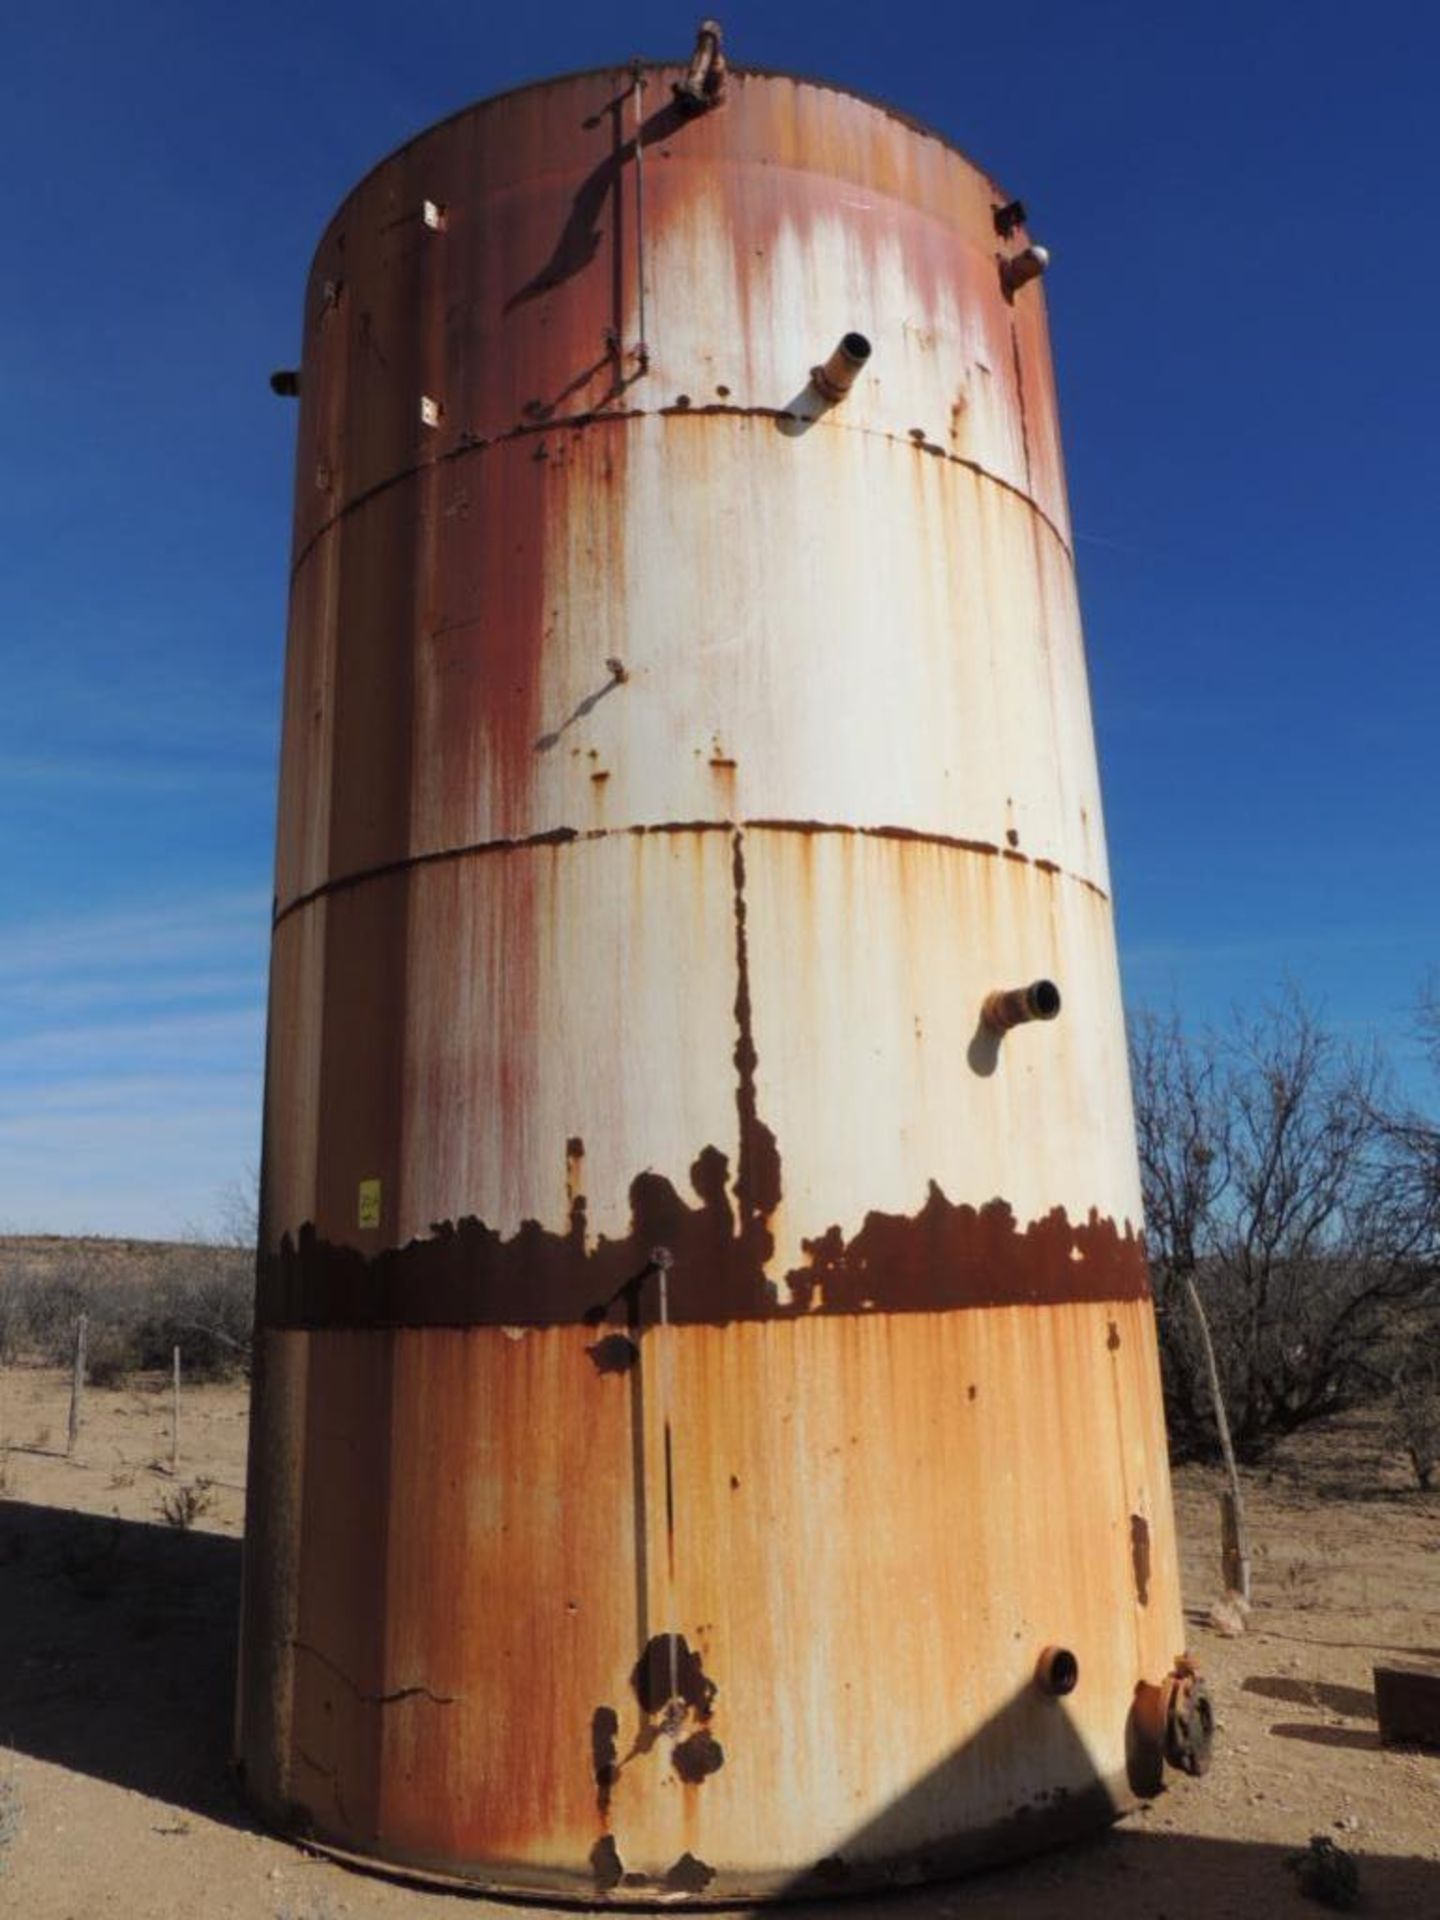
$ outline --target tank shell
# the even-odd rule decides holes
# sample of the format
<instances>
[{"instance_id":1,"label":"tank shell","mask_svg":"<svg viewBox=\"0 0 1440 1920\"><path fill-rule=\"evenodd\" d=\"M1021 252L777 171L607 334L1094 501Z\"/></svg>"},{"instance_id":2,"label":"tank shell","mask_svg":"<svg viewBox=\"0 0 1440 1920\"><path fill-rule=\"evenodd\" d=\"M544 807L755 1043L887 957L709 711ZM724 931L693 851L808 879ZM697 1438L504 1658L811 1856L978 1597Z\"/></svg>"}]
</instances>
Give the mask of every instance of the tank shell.
<instances>
[{"instance_id":1,"label":"tank shell","mask_svg":"<svg viewBox=\"0 0 1440 1920\"><path fill-rule=\"evenodd\" d=\"M733 73L723 106L689 117L671 99L679 67L577 75L479 104L416 139L358 186L321 240L307 296L280 803L238 1743L248 1794L269 1820L349 1855L498 1889L587 1899L735 1900L918 1879L1038 1846L1110 1818L1132 1798L1135 1687L1166 1675L1183 1639L1100 806L1042 293L1002 284L1001 190L949 145L871 101L783 76ZM987 994L1043 976L1060 983L1064 1015L999 1038L980 1017ZM875 345L850 394L827 405L809 376L847 330ZM1049 1645L1074 1650L1081 1681L1063 1700L1035 1683Z\"/></svg>"}]
</instances>

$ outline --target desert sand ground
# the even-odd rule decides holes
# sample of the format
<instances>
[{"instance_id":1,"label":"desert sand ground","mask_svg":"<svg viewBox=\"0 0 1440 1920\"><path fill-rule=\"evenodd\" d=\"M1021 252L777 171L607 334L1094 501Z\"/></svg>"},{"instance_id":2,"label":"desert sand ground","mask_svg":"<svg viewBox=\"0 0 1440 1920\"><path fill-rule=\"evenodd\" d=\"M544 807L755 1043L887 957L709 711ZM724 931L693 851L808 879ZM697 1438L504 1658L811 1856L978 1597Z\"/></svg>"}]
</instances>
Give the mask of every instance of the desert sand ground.
<instances>
[{"instance_id":1,"label":"desert sand ground","mask_svg":"<svg viewBox=\"0 0 1440 1920\"><path fill-rule=\"evenodd\" d=\"M68 1386L61 1374L16 1368L0 1381L0 1719L0 1912L37 1920L441 1920L478 1910L475 1899L374 1878L313 1857L259 1831L235 1798L226 1775L243 1502L246 1396L243 1387L200 1387L185 1394L178 1486L195 1488L199 1511L187 1530L168 1525L161 1509L171 1499L169 1387L157 1379L90 1393L76 1460L64 1458ZM1193 1468L1179 1473L1176 1490L1193 1643L1216 1697L1221 1729L1215 1766L1204 1781L1178 1780L1156 1801L1094 1841L964 1882L888 1897L834 1903L846 1920L1159 1920L1316 1914L1285 1862L1320 1832L1357 1857L1366 1913L1440 1920L1440 1756L1381 1749L1374 1721L1370 1671L1377 1660L1440 1662L1440 1495L1414 1491L1374 1420L1350 1419L1292 1442L1249 1485L1256 1554L1256 1608L1243 1638L1224 1639L1202 1623L1217 1586L1216 1479ZM478 1904L510 1915L538 1910Z\"/></svg>"}]
</instances>

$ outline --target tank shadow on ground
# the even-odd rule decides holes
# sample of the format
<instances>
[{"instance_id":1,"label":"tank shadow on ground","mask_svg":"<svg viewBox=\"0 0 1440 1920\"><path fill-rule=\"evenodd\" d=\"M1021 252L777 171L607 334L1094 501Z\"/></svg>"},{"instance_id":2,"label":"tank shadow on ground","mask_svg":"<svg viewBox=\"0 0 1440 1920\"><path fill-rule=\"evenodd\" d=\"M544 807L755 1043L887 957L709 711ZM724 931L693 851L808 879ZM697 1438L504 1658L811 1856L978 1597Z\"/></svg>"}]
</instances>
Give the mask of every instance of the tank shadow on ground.
<instances>
[{"instance_id":1,"label":"tank shadow on ground","mask_svg":"<svg viewBox=\"0 0 1440 1920\"><path fill-rule=\"evenodd\" d=\"M13 1749L233 1826L256 1829L234 1796L229 1774L240 1547L232 1538L0 1500L0 1741ZM809 1879L789 1890L850 1920L1054 1920L1055 1914L1164 1913L1168 1920L1214 1920L1217 1915L1313 1916L1285 1864L1292 1848L1157 1833L1142 1812L1124 1825L959 1882L849 1894ZM839 1858L861 1841L883 1850L906 1847L935 1795L961 1791L968 1766L999 1753L1035 1707L1008 1713L835 1851ZM1398 1916L1440 1915L1440 1862L1370 1854L1357 1846L1367 1911ZM1085 1779L1077 1738L1057 1728L1062 1744ZM1304 1848L1312 1827L1297 1815L1294 1849ZM444 1896L432 1893L437 1920Z\"/></svg>"},{"instance_id":2,"label":"tank shadow on ground","mask_svg":"<svg viewBox=\"0 0 1440 1920\"><path fill-rule=\"evenodd\" d=\"M1318 1911L1294 1870L1315 1835L1330 1826L1327 1807L1295 1814L1293 1842L1284 1845L1158 1832L1155 1822L1166 1818L1164 1792L1116 1826L1103 1825L1109 1790L1094 1769L1063 1704L1027 1692L1018 1696L968 1743L835 1849L829 1892L839 1920L988 1920L1039 1920L1124 1913L1170 1920L1215 1920L1221 1915L1299 1920ZM985 1773L1034 1739L1047 1721L1044 1777L1070 1783L981 1840L988 1860L1014 1851L1009 1862L977 1870L963 1847L945 1859L928 1856L915 1837L938 1804L979 1784ZM1440 1860L1370 1853L1362 1841L1346 1841L1359 1869L1363 1908L1401 1920L1440 1915ZM849 1856L907 1856L916 1868L937 1874L934 1884L874 1887L833 1899L845 1886L838 1867ZM1287 1727L1271 1728L1279 1736L1378 1746L1375 1732ZM827 1894L811 1873L785 1889L785 1897L812 1901ZM1130 1766L1134 1778L1135 1754L1132 1730ZM947 1869L964 1879L937 1878ZM1226 1765L1222 1744L1214 1764Z\"/></svg>"},{"instance_id":3,"label":"tank shadow on ground","mask_svg":"<svg viewBox=\"0 0 1440 1920\"><path fill-rule=\"evenodd\" d=\"M238 1803L226 1768L231 1748L241 1543L233 1538L11 1501L0 1502L0 1742L17 1750L233 1825L255 1827Z\"/></svg>"}]
</instances>

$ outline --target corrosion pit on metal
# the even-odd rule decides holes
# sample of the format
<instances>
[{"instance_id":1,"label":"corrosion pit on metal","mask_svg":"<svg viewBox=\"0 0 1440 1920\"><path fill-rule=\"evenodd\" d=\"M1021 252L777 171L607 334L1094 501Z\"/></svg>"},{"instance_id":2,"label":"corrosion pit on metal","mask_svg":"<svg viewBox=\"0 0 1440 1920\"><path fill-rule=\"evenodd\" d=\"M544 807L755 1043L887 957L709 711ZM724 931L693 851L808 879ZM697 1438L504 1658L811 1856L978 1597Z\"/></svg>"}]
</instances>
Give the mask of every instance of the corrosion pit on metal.
<instances>
[{"instance_id":1,"label":"corrosion pit on metal","mask_svg":"<svg viewBox=\"0 0 1440 1920\"><path fill-rule=\"evenodd\" d=\"M704 1861L687 1851L671 1866L664 1878L664 1888L668 1893L703 1894L715 1877L715 1869Z\"/></svg>"},{"instance_id":2,"label":"corrosion pit on metal","mask_svg":"<svg viewBox=\"0 0 1440 1920\"><path fill-rule=\"evenodd\" d=\"M676 1773L688 1784L699 1784L718 1771L725 1763L724 1747L708 1732L702 1729L676 1744L671 1753L671 1763Z\"/></svg>"},{"instance_id":3,"label":"corrosion pit on metal","mask_svg":"<svg viewBox=\"0 0 1440 1920\"><path fill-rule=\"evenodd\" d=\"M602 1894L610 1892L622 1884L625 1874L614 1836L606 1832L595 1843L590 1854L590 1863L596 1892Z\"/></svg>"},{"instance_id":4,"label":"corrosion pit on metal","mask_svg":"<svg viewBox=\"0 0 1440 1920\"><path fill-rule=\"evenodd\" d=\"M684 1635L662 1634L651 1639L643 1650L630 1679L640 1708L648 1716L660 1716L677 1703L703 1721L711 1718L718 1687L705 1673L700 1653L690 1648Z\"/></svg>"},{"instance_id":5,"label":"corrosion pit on metal","mask_svg":"<svg viewBox=\"0 0 1440 1920\"><path fill-rule=\"evenodd\" d=\"M597 1809L602 1820L608 1817L611 1794L620 1772L618 1757L619 1716L612 1707L603 1706L596 1709L591 1721L591 1745L592 1765L597 1791Z\"/></svg>"}]
</instances>

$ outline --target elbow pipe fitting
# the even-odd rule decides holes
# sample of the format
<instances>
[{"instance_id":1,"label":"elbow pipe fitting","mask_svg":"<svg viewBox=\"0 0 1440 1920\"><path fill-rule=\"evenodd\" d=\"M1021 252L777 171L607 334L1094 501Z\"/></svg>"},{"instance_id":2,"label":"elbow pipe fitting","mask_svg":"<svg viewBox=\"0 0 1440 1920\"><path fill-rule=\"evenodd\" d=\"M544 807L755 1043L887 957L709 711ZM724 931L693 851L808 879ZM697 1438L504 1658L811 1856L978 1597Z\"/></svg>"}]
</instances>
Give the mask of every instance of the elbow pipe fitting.
<instances>
[{"instance_id":1,"label":"elbow pipe fitting","mask_svg":"<svg viewBox=\"0 0 1440 1920\"><path fill-rule=\"evenodd\" d=\"M1192 1660L1182 1655L1170 1677L1166 1707L1165 1740L1165 1758L1171 1766L1194 1777L1203 1776L1212 1763L1215 1726L1213 1706L1203 1678Z\"/></svg>"},{"instance_id":2,"label":"elbow pipe fitting","mask_svg":"<svg viewBox=\"0 0 1440 1920\"><path fill-rule=\"evenodd\" d=\"M993 992L986 997L982 1007L982 1021L995 1033L1002 1034L1015 1026L1035 1020L1049 1021L1057 1017L1061 1009L1061 994L1055 983L1047 979L1041 979L1023 987Z\"/></svg>"},{"instance_id":3,"label":"elbow pipe fitting","mask_svg":"<svg viewBox=\"0 0 1440 1920\"><path fill-rule=\"evenodd\" d=\"M1206 1685L1193 1658L1182 1653L1169 1674L1158 1683L1141 1680L1136 1687L1127 1742L1132 1754L1131 1781L1137 1792L1149 1797L1160 1789L1165 1764L1196 1778L1205 1774L1212 1764L1215 1733L1214 1711Z\"/></svg>"},{"instance_id":4,"label":"elbow pipe fitting","mask_svg":"<svg viewBox=\"0 0 1440 1920\"><path fill-rule=\"evenodd\" d=\"M1031 281L1039 278L1049 266L1049 252L1044 247L1032 245L1012 257L1001 258L1000 275L1002 288L1007 298L1013 298L1014 294Z\"/></svg>"},{"instance_id":5,"label":"elbow pipe fitting","mask_svg":"<svg viewBox=\"0 0 1440 1920\"><path fill-rule=\"evenodd\" d=\"M845 334L825 362L811 369L811 381L826 401L834 404L844 398L867 363L872 353L872 344L865 335L852 331Z\"/></svg>"},{"instance_id":6,"label":"elbow pipe fitting","mask_svg":"<svg viewBox=\"0 0 1440 1920\"><path fill-rule=\"evenodd\" d=\"M721 103L724 94L727 66L722 46L722 30L719 21L707 19L700 22L695 47L685 78L674 84L673 93L677 104L685 111L693 114L707 111Z\"/></svg>"},{"instance_id":7,"label":"elbow pipe fitting","mask_svg":"<svg viewBox=\"0 0 1440 1920\"><path fill-rule=\"evenodd\" d=\"M1037 1663L1035 1679L1042 1691L1054 1697L1063 1697L1074 1691L1079 1679L1079 1667L1077 1658L1071 1650L1060 1646L1047 1646L1042 1650Z\"/></svg>"}]
</instances>

